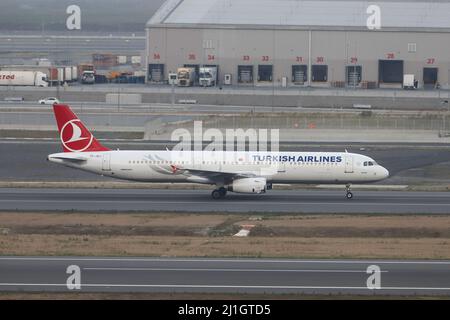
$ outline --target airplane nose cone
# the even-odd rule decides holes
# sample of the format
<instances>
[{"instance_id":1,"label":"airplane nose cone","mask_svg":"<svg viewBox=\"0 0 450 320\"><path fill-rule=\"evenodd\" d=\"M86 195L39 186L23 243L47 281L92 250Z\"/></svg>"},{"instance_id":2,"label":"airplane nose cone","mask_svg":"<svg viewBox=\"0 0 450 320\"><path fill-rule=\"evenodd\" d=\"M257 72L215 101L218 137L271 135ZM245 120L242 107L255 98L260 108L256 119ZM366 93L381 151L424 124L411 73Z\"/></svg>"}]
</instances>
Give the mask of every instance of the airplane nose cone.
<instances>
[{"instance_id":1,"label":"airplane nose cone","mask_svg":"<svg viewBox=\"0 0 450 320\"><path fill-rule=\"evenodd\" d=\"M384 178L388 178L389 176L389 171L385 168L383 168L384 170L383 174Z\"/></svg>"}]
</instances>

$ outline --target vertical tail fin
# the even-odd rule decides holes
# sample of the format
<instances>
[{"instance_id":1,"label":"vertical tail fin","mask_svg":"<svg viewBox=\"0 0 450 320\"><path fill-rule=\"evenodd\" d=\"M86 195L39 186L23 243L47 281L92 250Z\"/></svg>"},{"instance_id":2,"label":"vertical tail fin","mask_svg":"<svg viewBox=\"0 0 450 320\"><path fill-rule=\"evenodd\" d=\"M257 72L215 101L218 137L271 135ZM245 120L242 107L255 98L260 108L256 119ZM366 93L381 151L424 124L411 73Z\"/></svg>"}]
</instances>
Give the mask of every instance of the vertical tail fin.
<instances>
[{"instance_id":1,"label":"vertical tail fin","mask_svg":"<svg viewBox=\"0 0 450 320\"><path fill-rule=\"evenodd\" d=\"M68 105L54 104L53 109L57 124L64 152L86 152L109 151L109 149L101 145L92 134L78 118Z\"/></svg>"}]
</instances>

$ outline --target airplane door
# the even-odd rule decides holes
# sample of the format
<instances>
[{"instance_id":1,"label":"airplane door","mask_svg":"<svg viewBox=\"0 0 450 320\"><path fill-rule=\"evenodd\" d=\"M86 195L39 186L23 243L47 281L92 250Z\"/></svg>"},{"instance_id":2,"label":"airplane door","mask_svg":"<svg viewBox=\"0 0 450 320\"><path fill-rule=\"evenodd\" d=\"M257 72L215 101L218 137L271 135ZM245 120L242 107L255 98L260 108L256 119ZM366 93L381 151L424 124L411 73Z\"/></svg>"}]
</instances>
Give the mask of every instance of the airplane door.
<instances>
[{"instance_id":1,"label":"airplane door","mask_svg":"<svg viewBox=\"0 0 450 320\"><path fill-rule=\"evenodd\" d=\"M110 162L111 156L109 153L107 153L103 155L102 164L102 171L111 171L111 166Z\"/></svg>"},{"instance_id":2,"label":"airplane door","mask_svg":"<svg viewBox=\"0 0 450 320\"><path fill-rule=\"evenodd\" d=\"M352 173L354 172L353 167L353 156L351 155L345 155L345 173Z\"/></svg>"}]
</instances>

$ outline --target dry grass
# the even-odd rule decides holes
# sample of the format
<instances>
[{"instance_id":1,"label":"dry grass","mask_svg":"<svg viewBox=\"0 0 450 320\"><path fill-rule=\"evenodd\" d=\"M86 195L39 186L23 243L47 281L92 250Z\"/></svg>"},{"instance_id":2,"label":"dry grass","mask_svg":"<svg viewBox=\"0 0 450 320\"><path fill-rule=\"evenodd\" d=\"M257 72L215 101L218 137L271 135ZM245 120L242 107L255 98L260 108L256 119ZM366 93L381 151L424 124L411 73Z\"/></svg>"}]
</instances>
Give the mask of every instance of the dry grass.
<instances>
[{"instance_id":1,"label":"dry grass","mask_svg":"<svg viewBox=\"0 0 450 320\"><path fill-rule=\"evenodd\" d=\"M263 216L259 219L245 215L213 215L162 213L156 214L79 214L56 213L0 213L0 253L4 255L48 255L153 256L234 257L266 257L359 258L450 259L450 216L360 216L350 215L274 216ZM240 238L232 237L241 224L252 224L257 225L248 238Z\"/></svg>"},{"instance_id":2,"label":"dry grass","mask_svg":"<svg viewBox=\"0 0 450 320\"><path fill-rule=\"evenodd\" d=\"M387 238L378 239L370 238L296 238L284 237L278 238L256 237L242 238L220 237L215 238L166 236L162 237L148 236L100 236L90 235L84 236L62 235L10 235L0 237L0 252L5 255L64 255L129 256L204 257L279 257L352 258L384 258L417 259L450 259L450 239L409 239Z\"/></svg>"}]
</instances>

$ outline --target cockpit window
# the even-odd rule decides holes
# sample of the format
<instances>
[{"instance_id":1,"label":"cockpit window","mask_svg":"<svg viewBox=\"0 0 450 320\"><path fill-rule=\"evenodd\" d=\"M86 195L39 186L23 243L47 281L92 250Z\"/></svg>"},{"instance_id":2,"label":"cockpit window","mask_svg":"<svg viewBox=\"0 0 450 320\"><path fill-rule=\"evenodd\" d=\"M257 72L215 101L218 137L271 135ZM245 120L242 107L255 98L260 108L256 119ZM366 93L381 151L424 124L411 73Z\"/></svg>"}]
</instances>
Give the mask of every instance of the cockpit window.
<instances>
[{"instance_id":1,"label":"cockpit window","mask_svg":"<svg viewBox=\"0 0 450 320\"><path fill-rule=\"evenodd\" d=\"M373 166L377 165L375 161L367 161L363 163L363 166Z\"/></svg>"}]
</instances>

